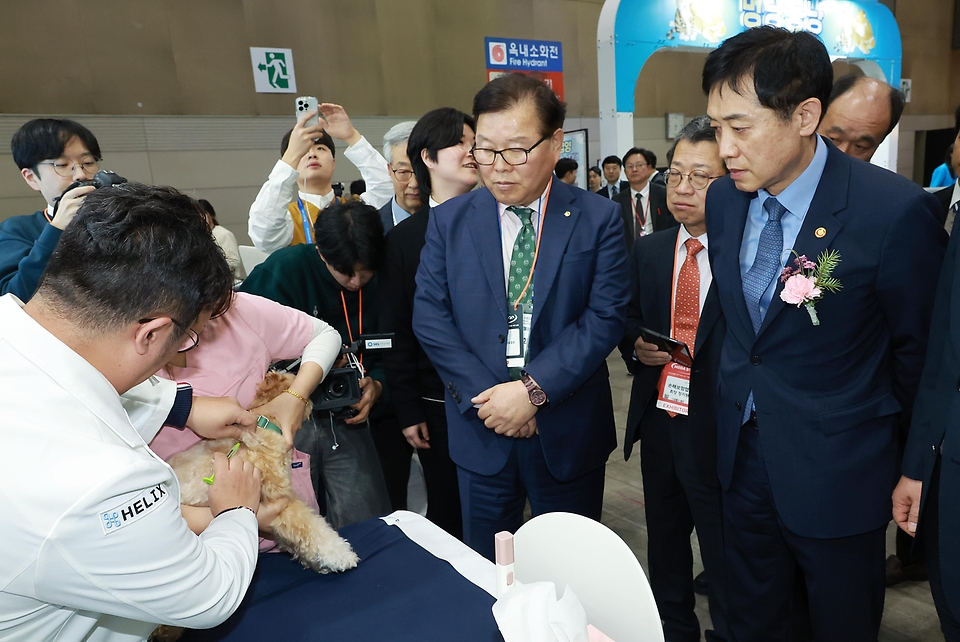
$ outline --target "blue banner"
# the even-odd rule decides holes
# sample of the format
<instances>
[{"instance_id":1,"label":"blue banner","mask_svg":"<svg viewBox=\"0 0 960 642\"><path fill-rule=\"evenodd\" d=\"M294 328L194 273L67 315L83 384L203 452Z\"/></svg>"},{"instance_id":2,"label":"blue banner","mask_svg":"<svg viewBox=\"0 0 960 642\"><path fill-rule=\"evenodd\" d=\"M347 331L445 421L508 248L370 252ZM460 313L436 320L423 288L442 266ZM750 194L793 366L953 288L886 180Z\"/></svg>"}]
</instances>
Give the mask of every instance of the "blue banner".
<instances>
[{"instance_id":1,"label":"blue banner","mask_svg":"<svg viewBox=\"0 0 960 642\"><path fill-rule=\"evenodd\" d=\"M491 70L557 72L563 72L562 57L562 47L560 42L487 37L485 41L486 57L486 69Z\"/></svg>"},{"instance_id":2,"label":"blue banner","mask_svg":"<svg viewBox=\"0 0 960 642\"><path fill-rule=\"evenodd\" d=\"M617 112L632 112L636 80L645 61L657 50L675 48L689 50L693 48L714 49L724 40L753 27L771 25L797 31L804 30L816 35L824 44L831 57L874 61L892 86L899 86L902 54L899 30L890 9L874 0L621 0L616 18L616 42Z\"/></svg>"}]
</instances>

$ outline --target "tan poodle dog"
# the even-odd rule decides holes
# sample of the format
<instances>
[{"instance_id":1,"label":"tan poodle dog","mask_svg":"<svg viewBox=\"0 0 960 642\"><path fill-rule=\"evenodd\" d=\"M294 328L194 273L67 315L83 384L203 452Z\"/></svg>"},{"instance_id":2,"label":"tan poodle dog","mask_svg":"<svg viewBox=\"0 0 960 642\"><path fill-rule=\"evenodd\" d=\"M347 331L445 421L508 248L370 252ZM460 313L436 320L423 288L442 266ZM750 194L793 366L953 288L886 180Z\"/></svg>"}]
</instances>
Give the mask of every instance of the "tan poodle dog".
<instances>
[{"instance_id":1,"label":"tan poodle dog","mask_svg":"<svg viewBox=\"0 0 960 642\"><path fill-rule=\"evenodd\" d=\"M321 573L344 571L356 567L358 558L347 541L342 538L330 527L322 516L314 514L307 505L297 497L291 486L291 451L287 449L283 436L269 429L258 428L253 432L243 432L240 448L233 456L252 463L260 470L262 479L261 499L264 503L286 498L289 502L270 525L273 537L281 549L289 553L304 566ZM204 480L213 474L213 453L218 452L228 453L237 443L234 439L203 440L189 449L174 456L168 462L174 470L180 483L181 503L193 506L208 506L208 491L210 487ZM249 409L253 411L279 395L293 382L293 375L270 372L258 386L257 394ZM309 417L313 405L307 404L304 417Z\"/></svg>"}]
</instances>

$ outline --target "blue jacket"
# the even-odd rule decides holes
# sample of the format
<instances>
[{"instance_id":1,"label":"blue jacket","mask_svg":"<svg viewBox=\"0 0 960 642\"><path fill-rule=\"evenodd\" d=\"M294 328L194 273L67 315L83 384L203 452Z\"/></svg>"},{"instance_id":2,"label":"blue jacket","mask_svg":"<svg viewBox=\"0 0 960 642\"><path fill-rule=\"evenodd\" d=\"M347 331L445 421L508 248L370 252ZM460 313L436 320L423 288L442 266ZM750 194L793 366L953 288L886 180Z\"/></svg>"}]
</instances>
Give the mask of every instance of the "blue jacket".
<instances>
[{"instance_id":1,"label":"blue jacket","mask_svg":"<svg viewBox=\"0 0 960 642\"><path fill-rule=\"evenodd\" d=\"M841 260L833 275L843 284L838 293L825 293L816 306L821 326L814 326L804 307L788 306L779 297L784 285L780 280L759 332L755 335L743 296L739 254L749 204L755 194L738 191L729 176L713 182L707 196L706 217L711 263L727 328L720 364L718 414L718 473L725 489L730 486L748 391L753 390L762 449L777 510L788 530L804 537L833 538L860 534L884 526L891 518L891 493L898 476L897 422L901 412L909 416L923 366L937 277L947 237L937 220L938 200L899 175L846 156L829 143L826 165L793 249L815 261L824 249L838 250Z\"/></svg>"},{"instance_id":2,"label":"blue jacket","mask_svg":"<svg viewBox=\"0 0 960 642\"><path fill-rule=\"evenodd\" d=\"M549 396L549 402L536 415L545 461L550 473L559 480L571 480L602 465L617 444L606 359L623 335L629 283L623 225L617 203L553 179L541 236L540 252L534 279L534 302L528 371ZM413 329L445 385L450 455L456 464L482 475L495 475L505 466L514 438L498 435L483 425L470 399L488 388L509 380L506 362L507 307L497 202L486 188L448 201L431 211L416 282Z\"/></svg>"},{"instance_id":3,"label":"blue jacket","mask_svg":"<svg viewBox=\"0 0 960 642\"><path fill-rule=\"evenodd\" d=\"M0 223L0 294L12 293L25 302L31 298L38 287L40 279L49 259L59 240L62 231L48 223L43 211L39 211L31 215L15 216Z\"/></svg>"}]
</instances>

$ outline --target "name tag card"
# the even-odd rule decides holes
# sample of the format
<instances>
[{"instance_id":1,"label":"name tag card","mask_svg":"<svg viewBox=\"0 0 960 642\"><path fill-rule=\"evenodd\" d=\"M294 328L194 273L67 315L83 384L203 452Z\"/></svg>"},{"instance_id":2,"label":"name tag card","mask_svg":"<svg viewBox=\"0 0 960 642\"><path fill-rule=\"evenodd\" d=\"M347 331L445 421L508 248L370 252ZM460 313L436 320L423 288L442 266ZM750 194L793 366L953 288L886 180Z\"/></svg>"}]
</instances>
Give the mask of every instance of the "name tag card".
<instances>
[{"instance_id":1,"label":"name tag card","mask_svg":"<svg viewBox=\"0 0 960 642\"><path fill-rule=\"evenodd\" d=\"M691 369L672 361L663 367L658 386L658 397L656 406L667 411L672 416L679 414L688 415L689 401L689 386Z\"/></svg>"},{"instance_id":2,"label":"name tag card","mask_svg":"<svg viewBox=\"0 0 960 642\"><path fill-rule=\"evenodd\" d=\"M508 329L506 337L506 362L508 368L523 368L526 364L526 360L528 353L528 343L532 320L532 305L526 304L520 306L518 310L510 310L508 316Z\"/></svg>"}]
</instances>

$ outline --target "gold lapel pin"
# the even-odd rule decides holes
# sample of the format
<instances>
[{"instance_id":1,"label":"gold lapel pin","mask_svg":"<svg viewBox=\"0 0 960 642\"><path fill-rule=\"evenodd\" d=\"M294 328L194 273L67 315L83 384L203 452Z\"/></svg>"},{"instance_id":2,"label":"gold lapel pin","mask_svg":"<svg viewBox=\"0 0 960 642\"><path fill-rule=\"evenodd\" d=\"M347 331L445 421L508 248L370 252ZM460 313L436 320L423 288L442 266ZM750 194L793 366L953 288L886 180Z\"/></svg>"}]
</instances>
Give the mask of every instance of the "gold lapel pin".
<instances>
[{"instance_id":1,"label":"gold lapel pin","mask_svg":"<svg viewBox=\"0 0 960 642\"><path fill-rule=\"evenodd\" d=\"M570 217L571 213L570 211L565 211L564 216L566 217Z\"/></svg>"},{"instance_id":2,"label":"gold lapel pin","mask_svg":"<svg viewBox=\"0 0 960 642\"><path fill-rule=\"evenodd\" d=\"M815 231L815 236L818 238L823 238L827 235L827 230L823 227L818 227Z\"/></svg>"}]
</instances>

